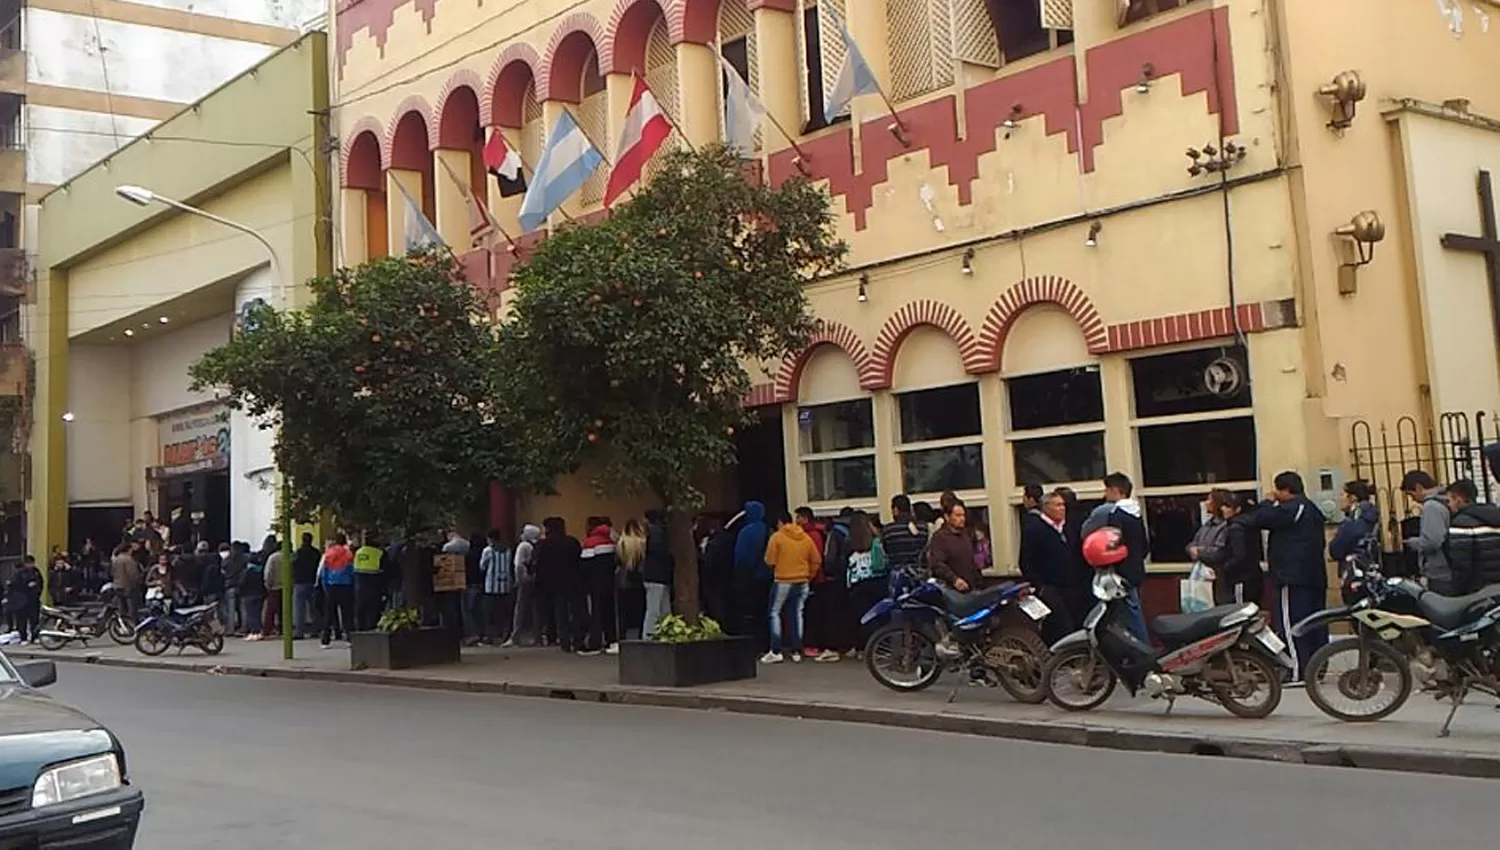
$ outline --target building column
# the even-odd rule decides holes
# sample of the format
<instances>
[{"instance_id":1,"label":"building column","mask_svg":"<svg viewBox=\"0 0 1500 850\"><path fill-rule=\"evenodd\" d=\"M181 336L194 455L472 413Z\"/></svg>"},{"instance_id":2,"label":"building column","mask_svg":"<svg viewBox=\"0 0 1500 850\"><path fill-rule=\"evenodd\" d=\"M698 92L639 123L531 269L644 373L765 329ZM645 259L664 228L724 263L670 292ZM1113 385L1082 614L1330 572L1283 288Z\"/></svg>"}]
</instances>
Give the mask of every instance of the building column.
<instances>
[{"instance_id":1,"label":"building column","mask_svg":"<svg viewBox=\"0 0 1500 850\"><path fill-rule=\"evenodd\" d=\"M901 461L895 449L900 418L895 395L887 389L870 393L874 426L875 464L878 497L881 505L889 505L892 498L904 492Z\"/></svg>"},{"instance_id":2,"label":"building column","mask_svg":"<svg viewBox=\"0 0 1500 850\"><path fill-rule=\"evenodd\" d=\"M678 125L689 144L696 148L711 144L720 139L719 102L718 94L723 75L713 46L684 42L676 45L679 99Z\"/></svg>"},{"instance_id":3,"label":"building column","mask_svg":"<svg viewBox=\"0 0 1500 850\"><path fill-rule=\"evenodd\" d=\"M368 243L369 233L368 206L369 200L367 190L345 187L340 191L341 209L340 245L342 264L348 267L360 265L369 259Z\"/></svg>"},{"instance_id":4,"label":"building column","mask_svg":"<svg viewBox=\"0 0 1500 850\"><path fill-rule=\"evenodd\" d=\"M803 505L810 502L807 483L806 471L800 460L798 406L795 399L780 406L779 413L782 419L783 455L787 492L787 502L789 506Z\"/></svg>"},{"instance_id":5,"label":"building column","mask_svg":"<svg viewBox=\"0 0 1500 850\"><path fill-rule=\"evenodd\" d=\"M1129 364L1126 358L1118 356L1106 356L1099 359L1101 387L1105 404L1105 444L1106 468L1108 472L1123 471L1138 483L1138 465L1134 429L1129 425L1134 416L1132 403L1133 395Z\"/></svg>"},{"instance_id":6,"label":"building column","mask_svg":"<svg viewBox=\"0 0 1500 850\"><path fill-rule=\"evenodd\" d=\"M30 443L31 465L27 525L27 550L44 560L53 547L68 548L68 514L66 424L62 419L68 399L69 314L68 281L66 271L43 269L37 286L31 350L35 360L35 391L33 401L33 420Z\"/></svg>"},{"instance_id":7,"label":"building column","mask_svg":"<svg viewBox=\"0 0 1500 850\"><path fill-rule=\"evenodd\" d=\"M1072 9L1073 20L1074 54L1079 60L1075 62L1078 102L1083 103L1088 97L1088 63L1082 60L1088 51L1116 37L1119 30L1117 22L1118 8L1116 3L1074 3Z\"/></svg>"},{"instance_id":8,"label":"building column","mask_svg":"<svg viewBox=\"0 0 1500 850\"><path fill-rule=\"evenodd\" d=\"M464 150L437 149L432 152L435 166L434 185L434 195L436 219L434 223L444 242L457 254L466 253L470 245L470 229L467 181L471 166L470 162L471 154ZM455 174L465 184L461 185L453 179Z\"/></svg>"},{"instance_id":9,"label":"building column","mask_svg":"<svg viewBox=\"0 0 1500 850\"><path fill-rule=\"evenodd\" d=\"M406 197L402 193L403 188L412 201L420 207L422 195L422 172L396 169L389 169L385 173L388 203L387 228L387 255L395 257L405 256L405 228L409 205Z\"/></svg>"},{"instance_id":10,"label":"building column","mask_svg":"<svg viewBox=\"0 0 1500 850\"><path fill-rule=\"evenodd\" d=\"M762 6L754 10L759 88L759 94L770 115L791 133L797 133L803 125L801 98L801 60L799 56L796 20L793 12ZM788 140L768 121L763 123L762 136L766 152L786 147Z\"/></svg>"}]
</instances>

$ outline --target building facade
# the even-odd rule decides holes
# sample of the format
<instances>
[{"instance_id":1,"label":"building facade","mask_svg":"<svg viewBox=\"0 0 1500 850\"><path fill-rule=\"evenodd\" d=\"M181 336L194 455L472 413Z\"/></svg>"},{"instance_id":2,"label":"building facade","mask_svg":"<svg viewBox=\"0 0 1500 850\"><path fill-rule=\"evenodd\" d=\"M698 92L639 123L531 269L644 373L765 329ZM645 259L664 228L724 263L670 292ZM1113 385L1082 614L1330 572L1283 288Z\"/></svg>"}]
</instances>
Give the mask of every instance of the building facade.
<instances>
[{"instance_id":1,"label":"building facade","mask_svg":"<svg viewBox=\"0 0 1500 850\"><path fill-rule=\"evenodd\" d=\"M206 352L227 341L243 308L256 300L295 305L305 288L295 284L331 269L331 184L327 178L327 38L316 31L300 38L45 196L41 202L37 323L32 339L36 360L36 411L31 444L35 474L29 518L32 549L67 545L73 552L86 536L112 541L124 523L146 511L165 517L180 508L208 541L239 539L258 545L276 518L271 433L189 385L188 368ZM137 185L254 229L274 248L275 257L253 237L160 203L136 205L116 194L120 185Z\"/></svg>"},{"instance_id":2,"label":"building facade","mask_svg":"<svg viewBox=\"0 0 1500 850\"><path fill-rule=\"evenodd\" d=\"M610 159L637 74L647 79L687 142L705 144L721 136L719 54L740 71L770 110L755 156L773 182L801 174L827 187L852 254L848 271L807 288L824 330L805 352L772 370L747 401L761 413L724 506L737 496L831 511L846 505L882 510L896 492L934 501L942 490L957 490L993 528L1000 559L1014 564L1016 515L1023 483L1070 484L1087 501L1102 496L1098 478L1118 468L1136 479L1154 538L1154 570L1181 571L1206 491L1217 486L1258 495L1281 469L1302 471L1313 497L1329 507L1350 473L1354 424L1407 418L1429 427L1445 412L1497 409L1495 267L1477 192L1480 171L1500 172L1500 22L1494 1L1383 3L1378 16L1359 0L555 0L498 7L397 0L353 0L337 6L334 22L335 121L342 149L341 259L349 264L401 245L396 184L419 199L451 245L468 245L464 193L473 188L512 234L521 200L484 175L477 154L490 127L534 165L547 127L567 109ZM825 121L823 105L845 57L844 23L887 95L856 98L849 113ZM465 258L476 284L501 291L531 240ZM566 484L561 498L529 501L523 514L627 512ZM604 170L565 207L574 218L598 213Z\"/></svg>"}]
</instances>

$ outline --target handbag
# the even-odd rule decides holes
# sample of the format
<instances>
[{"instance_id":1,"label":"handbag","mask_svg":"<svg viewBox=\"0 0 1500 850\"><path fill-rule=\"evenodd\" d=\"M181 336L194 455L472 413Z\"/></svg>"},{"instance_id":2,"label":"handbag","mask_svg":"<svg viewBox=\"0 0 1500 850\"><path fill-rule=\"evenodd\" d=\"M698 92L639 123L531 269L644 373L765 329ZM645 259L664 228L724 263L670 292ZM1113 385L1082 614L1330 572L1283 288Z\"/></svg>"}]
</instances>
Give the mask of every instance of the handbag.
<instances>
[{"instance_id":1,"label":"handbag","mask_svg":"<svg viewBox=\"0 0 1500 850\"><path fill-rule=\"evenodd\" d=\"M1213 606L1214 602L1213 586L1214 576L1213 570L1200 562L1196 562L1187 578L1179 581L1179 608L1182 613L1194 613L1207 610Z\"/></svg>"}]
</instances>

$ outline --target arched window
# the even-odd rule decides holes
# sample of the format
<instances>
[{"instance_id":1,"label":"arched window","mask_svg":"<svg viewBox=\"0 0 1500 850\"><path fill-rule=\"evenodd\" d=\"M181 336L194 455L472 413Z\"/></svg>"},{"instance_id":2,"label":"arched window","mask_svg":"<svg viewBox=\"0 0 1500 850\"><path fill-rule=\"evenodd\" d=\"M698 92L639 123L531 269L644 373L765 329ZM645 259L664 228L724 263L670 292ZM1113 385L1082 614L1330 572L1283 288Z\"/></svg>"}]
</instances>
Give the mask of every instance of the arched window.
<instances>
[{"instance_id":1,"label":"arched window","mask_svg":"<svg viewBox=\"0 0 1500 850\"><path fill-rule=\"evenodd\" d=\"M1072 43L1072 3L1067 0L950 0L957 58L967 63L993 68Z\"/></svg>"}]
</instances>

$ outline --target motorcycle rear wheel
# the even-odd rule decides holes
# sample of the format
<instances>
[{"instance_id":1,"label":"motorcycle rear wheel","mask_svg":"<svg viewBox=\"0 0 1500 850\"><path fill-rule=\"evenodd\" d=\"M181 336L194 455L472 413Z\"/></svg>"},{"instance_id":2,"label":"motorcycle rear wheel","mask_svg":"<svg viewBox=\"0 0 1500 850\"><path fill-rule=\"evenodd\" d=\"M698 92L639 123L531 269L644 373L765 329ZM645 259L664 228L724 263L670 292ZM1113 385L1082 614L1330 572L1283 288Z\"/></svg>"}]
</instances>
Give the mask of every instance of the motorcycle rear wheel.
<instances>
[{"instance_id":1,"label":"motorcycle rear wheel","mask_svg":"<svg viewBox=\"0 0 1500 850\"><path fill-rule=\"evenodd\" d=\"M1325 714L1345 722L1371 722L1385 718L1400 709L1411 695L1414 684L1409 662L1400 652L1384 641L1372 640L1364 642L1368 654L1365 669L1359 669L1360 638L1346 638L1326 644L1315 652L1309 660L1305 677L1308 698ZM1336 666L1335 672L1328 670L1333 659L1353 653L1346 669ZM1383 693L1392 695L1388 705L1381 705L1379 698ZM1335 708L1334 698L1338 698L1347 708Z\"/></svg>"},{"instance_id":2,"label":"motorcycle rear wheel","mask_svg":"<svg viewBox=\"0 0 1500 850\"><path fill-rule=\"evenodd\" d=\"M1043 668L1042 679L1047 699L1063 710L1078 712L1091 710L1105 703L1112 695L1118 683L1117 675L1089 646L1076 646L1051 656ZM1081 699L1074 700L1066 698L1067 690L1059 685L1070 687L1081 695Z\"/></svg>"},{"instance_id":3,"label":"motorcycle rear wheel","mask_svg":"<svg viewBox=\"0 0 1500 850\"><path fill-rule=\"evenodd\" d=\"M199 648L207 655L216 655L223 651L224 645L224 637L220 634L216 632L207 637L200 639L198 643Z\"/></svg>"},{"instance_id":4,"label":"motorcycle rear wheel","mask_svg":"<svg viewBox=\"0 0 1500 850\"><path fill-rule=\"evenodd\" d=\"M921 630L892 624L882 627L871 635L865 650L867 668L876 681L888 688L900 692L916 692L931 686L941 675L943 668L937 657L935 644L929 634ZM908 673L899 667L913 668Z\"/></svg>"},{"instance_id":5,"label":"motorcycle rear wheel","mask_svg":"<svg viewBox=\"0 0 1500 850\"><path fill-rule=\"evenodd\" d=\"M148 629L138 631L134 641L135 648L144 655L151 656L158 656L164 653L171 645L171 641L157 629Z\"/></svg>"},{"instance_id":6,"label":"motorcycle rear wheel","mask_svg":"<svg viewBox=\"0 0 1500 850\"><path fill-rule=\"evenodd\" d=\"M64 648L68 643L69 639L46 634L47 631L58 632L71 631L70 627L60 619L56 617L48 617L40 622L38 640L43 649L54 651Z\"/></svg>"},{"instance_id":7,"label":"motorcycle rear wheel","mask_svg":"<svg viewBox=\"0 0 1500 850\"><path fill-rule=\"evenodd\" d=\"M117 613L109 619L107 631L110 638L116 643L123 646L132 644L136 637L136 630L134 624L126 619L125 614Z\"/></svg>"},{"instance_id":8,"label":"motorcycle rear wheel","mask_svg":"<svg viewBox=\"0 0 1500 850\"><path fill-rule=\"evenodd\" d=\"M1237 717L1248 719L1263 719L1273 713L1279 705L1283 689L1281 668L1261 653L1235 649L1228 649L1223 657L1233 672L1236 682L1215 681L1211 685L1215 694L1224 708ZM1261 685L1267 689L1264 699L1258 703L1250 701L1259 690ZM1247 684L1252 688L1247 694L1244 689Z\"/></svg>"},{"instance_id":9,"label":"motorcycle rear wheel","mask_svg":"<svg viewBox=\"0 0 1500 850\"><path fill-rule=\"evenodd\" d=\"M1043 673L1048 653L1048 646L1035 631L1029 628L1011 626L1000 629L985 654L987 666L995 673L1001 687L1016 701L1025 704L1039 704L1046 700L1048 691ZM1016 664L1008 663L1003 666L989 663L990 655L998 651L1004 658L1017 658Z\"/></svg>"}]
</instances>

